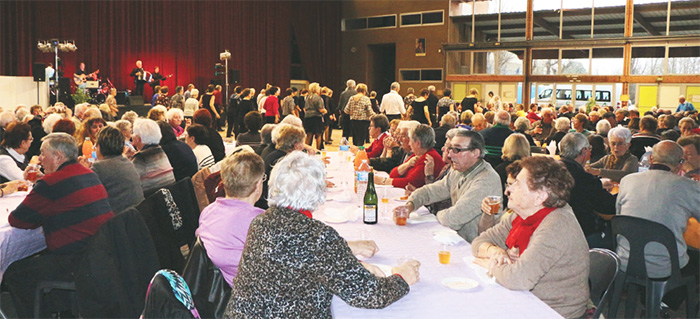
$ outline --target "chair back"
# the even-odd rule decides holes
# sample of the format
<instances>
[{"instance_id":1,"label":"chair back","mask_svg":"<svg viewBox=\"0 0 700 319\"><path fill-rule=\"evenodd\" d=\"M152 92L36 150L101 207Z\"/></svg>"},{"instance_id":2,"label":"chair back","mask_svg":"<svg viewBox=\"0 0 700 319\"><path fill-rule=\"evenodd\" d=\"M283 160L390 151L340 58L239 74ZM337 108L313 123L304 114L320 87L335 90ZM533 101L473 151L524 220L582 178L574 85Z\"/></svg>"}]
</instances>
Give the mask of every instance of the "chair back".
<instances>
[{"instance_id":1,"label":"chair back","mask_svg":"<svg viewBox=\"0 0 700 319\"><path fill-rule=\"evenodd\" d=\"M198 310L193 302L191 293L187 284L179 274L172 270L164 269L158 271L152 279L148 286L148 290L145 303L141 317L145 319L152 318L186 318L199 319L200 317Z\"/></svg>"},{"instance_id":2,"label":"chair back","mask_svg":"<svg viewBox=\"0 0 700 319\"><path fill-rule=\"evenodd\" d=\"M230 298L231 288L225 280L219 268L212 263L201 240L198 237L190 252L188 261L183 272L183 277L191 289L195 305L203 318L222 318L227 304Z\"/></svg>"},{"instance_id":3,"label":"chair back","mask_svg":"<svg viewBox=\"0 0 700 319\"><path fill-rule=\"evenodd\" d=\"M134 208L130 208L114 216L103 224L95 235L91 238L76 272L75 284L79 310L81 317L88 318L116 318L137 317L143 308L148 283L153 273L160 268L156 251L148 229L140 213Z\"/></svg>"},{"instance_id":4,"label":"chair back","mask_svg":"<svg viewBox=\"0 0 700 319\"><path fill-rule=\"evenodd\" d=\"M597 308L592 318L598 318L605 302L608 297L608 293L619 271L621 262L619 256L614 252L606 249L594 248L589 251L590 268L589 275L590 298Z\"/></svg>"},{"instance_id":5,"label":"chair back","mask_svg":"<svg viewBox=\"0 0 700 319\"><path fill-rule=\"evenodd\" d=\"M659 223L647 219L630 216L618 215L611 220L612 233L614 242L618 235L624 237L628 240L630 249L629 256L625 273L629 277L633 277L639 279L644 279L648 278L644 251L646 246L650 243L655 242L664 246L670 256L671 272L671 279L681 279L677 246L675 237L669 228Z\"/></svg>"}]
</instances>

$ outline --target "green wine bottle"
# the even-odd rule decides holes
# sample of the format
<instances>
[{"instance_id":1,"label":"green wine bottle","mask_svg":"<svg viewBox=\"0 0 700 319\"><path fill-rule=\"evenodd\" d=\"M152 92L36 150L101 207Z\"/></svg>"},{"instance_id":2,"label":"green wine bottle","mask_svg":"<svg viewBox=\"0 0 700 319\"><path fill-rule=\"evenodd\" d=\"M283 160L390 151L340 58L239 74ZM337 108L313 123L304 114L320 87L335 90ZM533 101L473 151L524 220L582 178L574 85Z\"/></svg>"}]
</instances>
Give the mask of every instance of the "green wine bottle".
<instances>
[{"instance_id":1,"label":"green wine bottle","mask_svg":"<svg viewBox=\"0 0 700 319\"><path fill-rule=\"evenodd\" d=\"M364 196L363 207L363 222L366 224L376 224L378 220L378 198L375 190L374 183L374 176L373 171L368 172L368 177L367 188Z\"/></svg>"}]
</instances>

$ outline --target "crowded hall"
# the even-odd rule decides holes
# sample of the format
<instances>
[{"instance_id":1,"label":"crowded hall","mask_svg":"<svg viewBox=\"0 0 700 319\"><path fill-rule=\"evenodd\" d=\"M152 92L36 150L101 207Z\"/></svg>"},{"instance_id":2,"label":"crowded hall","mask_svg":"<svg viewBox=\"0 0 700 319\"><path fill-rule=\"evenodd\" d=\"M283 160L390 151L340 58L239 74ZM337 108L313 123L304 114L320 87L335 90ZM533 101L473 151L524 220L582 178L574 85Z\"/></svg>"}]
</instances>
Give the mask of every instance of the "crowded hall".
<instances>
[{"instance_id":1,"label":"crowded hall","mask_svg":"<svg viewBox=\"0 0 700 319\"><path fill-rule=\"evenodd\" d=\"M0 220L0 318L699 318L700 312L700 0L432 0L325 1L5 0L0 1Z\"/></svg>"}]
</instances>

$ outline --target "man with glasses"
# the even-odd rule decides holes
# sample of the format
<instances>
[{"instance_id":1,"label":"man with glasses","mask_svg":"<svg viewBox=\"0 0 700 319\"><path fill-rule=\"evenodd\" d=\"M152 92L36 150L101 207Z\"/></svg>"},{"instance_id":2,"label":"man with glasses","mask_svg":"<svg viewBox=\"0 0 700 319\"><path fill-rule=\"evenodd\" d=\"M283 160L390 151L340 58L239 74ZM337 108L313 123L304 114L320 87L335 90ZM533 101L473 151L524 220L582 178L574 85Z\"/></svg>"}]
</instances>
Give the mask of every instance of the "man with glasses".
<instances>
[{"instance_id":1,"label":"man with glasses","mask_svg":"<svg viewBox=\"0 0 700 319\"><path fill-rule=\"evenodd\" d=\"M452 162L451 170L444 178L431 184L423 186L412 193L405 206L398 208L412 211L421 206L445 200L451 199L453 206L436 212L437 218L440 223L457 231L459 235L470 242L479 235L478 226L481 214L481 202L485 197L494 195L503 196L500 179L491 165L484 161L485 149L483 137L477 132L456 128L455 135L451 140L451 146L446 149L449 158Z\"/></svg>"},{"instance_id":2,"label":"man with glasses","mask_svg":"<svg viewBox=\"0 0 700 319\"><path fill-rule=\"evenodd\" d=\"M604 187L600 179L584 170L584 165L590 158L592 148L583 134L579 133L568 133L562 139L560 145L560 152L561 160L574 179L575 183L568 202L572 209L585 235L590 248L601 248L612 249L612 240L609 225L600 215L615 215L615 196L611 195Z\"/></svg>"}]
</instances>

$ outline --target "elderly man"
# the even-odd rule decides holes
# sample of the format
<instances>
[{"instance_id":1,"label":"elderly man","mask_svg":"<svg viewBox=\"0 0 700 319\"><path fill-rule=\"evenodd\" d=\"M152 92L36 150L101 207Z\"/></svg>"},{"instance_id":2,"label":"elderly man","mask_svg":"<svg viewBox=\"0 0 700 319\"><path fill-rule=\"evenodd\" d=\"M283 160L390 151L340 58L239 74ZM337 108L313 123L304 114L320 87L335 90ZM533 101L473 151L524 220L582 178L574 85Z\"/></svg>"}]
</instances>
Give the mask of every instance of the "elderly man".
<instances>
[{"instance_id":1,"label":"elderly man","mask_svg":"<svg viewBox=\"0 0 700 319\"><path fill-rule=\"evenodd\" d=\"M494 125L490 128L478 132L483 136L487 153L485 160L491 164L494 167L501 163L502 149L505 139L514 132L509 128L510 124L510 115L506 110L501 110L496 113L494 120Z\"/></svg>"},{"instance_id":2,"label":"elderly man","mask_svg":"<svg viewBox=\"0 0 700 319\"><path fill-rule=\"evenodd\" d=\"M413 154L409 143L410 141L409 132L421 124L416 121L401 121L398 125L395 136L386 137L384 141L384 149L379 158L371 158L369 164L376 170L384 171L388 173L403 163ZM398 142L399 147L390 148L386 146L394 142Z\"/></svg>"},{"instance_id":3,"label":"elderly man","mask_svg":"<svg viewBox=\"0 0 700 319\"><path fill-rule=\"evenodd\" d=\"M353 79L349 79L346 83L346 88L341 94L339 99L338 108L337 108L342 116L341 120L342 132L342 136L348 138L352 135L350 120L350 115L343 111L348 103L349 99L357 93L356 88L355 90L356 83Z\"/></svg>"},{"instance_id":4,"label":"elderly man","mask_svg":"<svg viewBox=\"0 0 700 319\"><path fill-rule=\"evenodd\" d=\"M53 133L44 138L39 159L46 174L36 182L32 190L23 201L9 216L9 224L13 227L24 229L34 229L43 226L47 250L38 255L15 262L10 266L4 276L4 280L15 304L18 316L23 318L32 316L34 293L37 283L47 280L72 280L80 258L80 253L87 245L90 239L105 222L113 216L107 193L97 175L77 162L78 150L75 138L65 133Z\"/></svg>"},{"instance_id":5,"label":"elderly man","mask_svg":"<svg viewBox=\"0 0 700 319\"><path fill-rule=\"evenodd\" d=\"M541 111L541 115L542 119L533 123L532 125L533 129L529 133L533 138L535 140L541 142L556 132L553 123L554 116L553 111L549 108L543 108Z\"/></svg>"},{"instance_id":6,"label":"elderly man","mask_svg":"<svg viewBox=\"0 0 700 319\"><path fill-rule=\"evenodd\" d=\"M680 97L679 95L679 104L675 112L677 113L681 112L679 113L690 111L696 111L695 107L694 106L691 102L687 102L685 96L681 95Z\"/></svg>"},{"instance_id":7,"label":"elderly man","mask_svg":"<svg viewBox=\"0 0 700 319\"><path fill-rule=\"evenodd\" d=\"M618 125L626 126L630 123L628 122L630 121L628 117L629 113L626 109L619 109L615 111L615 119Z\"/></svg>"},{"instance_id":8,"label":"elderly man","mask_svg":"<svg viewBox=\"0 0 700 319\"><path fill-rule=\"evenodd\" d=\"M148 119L138 119L134 122L133 129L133 145L139 151L133 156L132 161L140 177L141 183L144 193L149 194L154 192L160 188L170 185L176 181L174 176L173 169L166 154L159 145L162 135L160 128L155 121Z\"/></svg>"},{"instance_id":9,"label":"elderly man","mask_svg":"<svg viewBox=\"0 0 700 319\"><path fill-rule=\"evenodd\" d=\"M390 92L383 96L380 108L380 112L385 113L389 121L396 119L400 119L406 112L406 110L403 99L399 94L400 86L398 82L393 82L390 88Z\"/></svg>"},{"instance_id":10,"label":"elderly man","mask_svg":"<svg viewBox=\"0 0 700 319\"><path fill-rule=\"evenodd\" d=\"M487 128L488 124L483 114L481 113L475 113L471 118L472 130L476 131L478 132Z\"/></svg>"},{"instance_id":11,"label":"elderly man","mask_svg":"<svg viewBox=\"0 0 700 319\"><path fill-rule=\"evenodd\" d=\"M449 158L452 162L450 171L444 178L431 184L423 186L412 193L404 207L410 212L421 206L449 199L454 204L449 208L437 212L437 218L440 223L457 231L459 235L470 242L478 236L478 226L481 215L481 202L486 196L497 195L502 195L502 188L499 176L491 166L483 160L485 149L483 138L479 133L462 129L456 129L455 135L451 140L451 146L447 150Z\"/></svg>"},{"instance_id":12,"label":"elderly man","mask_svg":"<svg viewBox=\"0 0 700 319\"><path fill-rule=\"evenodd\" d=\"M434 149L442 156L442 148L445 144L446 138L447 140L446 133L451 129L455 128L456 122L455 117L448 113L441 117L440 126L434 130L435 134L435 144Z\"/></svg>"},{"instance_id":13,"label":"elderly man","mask_svg":"<svg viewBox=\"0 0 700 319\"><path fill-rule=\"evenodd\" d=\"M591 148L587 138L582 133L567 133L561 141L560 146L560 152L561 160L576 182L570 196L569 202L585 235L590 248L603 248L612 249L612 239L606 222L598 215L615 215L615 197L605 190L600 179L585 171L584 165L590 158Z\"/></svg>"},{"instance_id":14,"label":"elderly man","mask_svg":"<svg viewBox=\"0 0 700 319\"><path fill-rule=\"evenodd\" d=\"M700 184L693 180L677 175L683 163L683 148L675 142L666 140L655 144L652 151L651 160L652 164L649 170L641 173L628 175L622 179L616 204L617 214L639 217L663 224L673 232L677 244L679 263L683 275L698 275L698 267L697 260L689 263L689 258L685 241L683 235L690 216L700 220ZM648 275L653 278L669 277L671 268L665 248L651 245L645 249L645 255ZM626 240L618 239L617 251L622 260L622 269L626 269L629 256L629 244ZM671 291L663 300L672 308L676 308L682 300L682 296Z\"/></svg>"}]
</instances>

